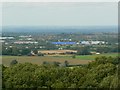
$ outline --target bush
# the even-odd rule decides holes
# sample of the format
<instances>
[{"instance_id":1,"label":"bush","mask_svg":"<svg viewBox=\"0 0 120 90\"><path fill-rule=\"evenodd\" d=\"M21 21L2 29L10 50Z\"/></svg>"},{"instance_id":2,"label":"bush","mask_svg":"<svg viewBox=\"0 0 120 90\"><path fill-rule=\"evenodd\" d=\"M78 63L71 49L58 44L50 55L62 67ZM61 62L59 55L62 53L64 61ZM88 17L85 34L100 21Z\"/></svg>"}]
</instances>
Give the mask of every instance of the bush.
<instances>
[{"instance_id":1,"label":"bush","mask_svg":"<svg viewBox=\"0 0 120 90\"><path fill-rule=\"evenodd\" d=\"M76 55L73 55L72 58L76 58Z\"/></svg>"},{"instance_id":2,"label":"bush","mask_svg":"<svg viewBox=\"0 0 120 90\"><path fill-rule=\"evenodd\" d=\"M40 53L36 54L39 56L44 56L44 54Z\"/></svg>"},{"instance_id":3,"label":"bush","mask_svg":"<svg viewBox=\"0 0 120 90\"><path fill-rule=\"evenodd\" d=\"M12 60L10 64L10 65L14 65L18 63L18 61L16 60Z\"/></svg>"}]
</instances>

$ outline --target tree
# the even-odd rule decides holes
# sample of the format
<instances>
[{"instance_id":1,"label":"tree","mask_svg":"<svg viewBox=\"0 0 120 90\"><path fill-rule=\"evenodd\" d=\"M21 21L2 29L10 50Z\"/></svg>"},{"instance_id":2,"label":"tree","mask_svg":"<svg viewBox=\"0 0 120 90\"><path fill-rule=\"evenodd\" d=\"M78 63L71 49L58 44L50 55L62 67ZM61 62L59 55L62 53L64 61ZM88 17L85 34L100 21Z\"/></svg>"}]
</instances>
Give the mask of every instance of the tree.
<instances>
[{"instance_id":1,"label":"tree","mask_svg":"<svg viewBox=\"0 0 120 90\"><path fill-rule=\"evenodd\" d=\"M76 55L73 55L72 58L76 58Z\"/></svg>"},{"instance_id":2,"label":"tree","mask_svg":"<svg viewBox=\"0 0 120 90\"><path fill-rule=\"evenodd\" d=\"M36 49L34 49L33 52L34 54L38 54L38 50Z\"/></svg>"},{"instance_id":3,"label":"tree","mask_svg":"<svg viewBox=\"0 0 120 90\"><path fill-rule=\"evenodd\" d=\"M64 84L65 83L59 81L55 82L52 86L52 88L64 88Z\"/></svg>"},{"instance_id":4,"label":"tree","mask_svg":"<svg viewBox=\"0 0 120 90\"><path fill-rule=\"evenodd\" d=\"M51 49L55 50L53 49L57 49L57 47L55 45L48 42L48 44L47 42L45 46L47 50L51 50Z\"/></svg>"},{"instance_id":5,"label":"tree","mask_svg":"<svg viewBox=\"0 0 120 90\"><path fill-rule=\"evenodd\" d=\"M86 46L82 47L81 47L77 50L77 54L80 55L90 55L91 53L90 52L90 48Z\"/></svg>"},{"instance_id":6,"label":"tree","mask_svg":"<svg viewBox=\"0 0 120 90\"><path fill-rule=\"evenodd\" d=\"M53 64L55 66L59 66L60 62L58 62L54 61Z\"/></svg>"},{"instance_id":7,"label":"tree","mask_svg":"<svg viewBox=\"0 0 120 90\"><path fill-rule=\"evenodd\" d=\"M43 61L43 65L46 65L50 63L46 61Z\"/></svg>"},{"instance_id":8,"label":"tree","mask_svg":"<svg viewBox=\"0 0 120 90\"><path fill-rule=\"evenodd\" d=\"M32 51L29 49L22 49L20 53L22 54L20 55L27 55Z\"/></svg>"},{"instance_id":9,"label":"tree","mask_svg":"<svg viewBox=\"0 0 120 90\"><path fill-rule=\"evenodd\" d=\"M68 67L56 67L52 64L58 64L58 62L55 62L44 65L39 65L28 63L20 64L16 64L9 67L3 68L3 73L2 77L3 81L2 83L4 88L88 88L86 89L93 88L110 88L115 89L113 88L118 88L119 84L118 72L120 71L118 67L118 63L113 63L114 60L119 58L104 57L98 58L94 62L90 62L88 65L84 66L79 66L70 68ZM66 61L63 63L67 66L69 65L68 61Z\"/></svg>"},{"instance_id":10,"label":"tree","mask_svg":"<svg viewBox=\"0 0 120 90\"><path fill-rule=\"evenodd\" d=\"M12 53L10 53L14 56L17 56L19 53L19 49L18 51L17 47L12 47Z\"/></svg>"},{"instance_id":11,"label":"tree","mask_svg":"<svg viewBox=\"0 0 120 90\"><path fill-rule=\"evenodd\" d=\"M44 54L43 53L39 53L36 55L40 56L44 56Z\"/></svg>"},{"instance_id":12,"label":"tree","mask_svg":"<svg viewBox=\"0 0 120 90\"><path fill-rule=\"evenodd\" d=\"M18 61L16 60L12 60L10 64L10 65L14 65L18 63Z\"/></svg>"},{"instance_id":13,"label":"tree","mask_svg":"<svg viewBox=\"0 0 120 90\"><path fill-rule=\"evenodd\" d=\"M65 67L67 67L69 64L69 62L67 61L64 62Z\"/></svg>"},{"instance_id":14,"label":"tree","mask_svg":"<svg viewBox=\"0 0 120 90\"><path fill-rule=\"evenodd\" d=\"M97 47L96 50L96 52L102 53L106 53L110 52L111 49L108 47Z\"/></svg>"},{"instance_id":15,"label":"tree","mask_svg":"<svg viewBox=\"0 0 120 90\"><path fill-rule=\"evenodd\" d=\"M99 84L99 88L117 88L118 86L118 85L117 81L118 83L117 79L119 79L114 76L116 75L111 75L113 76L108 76L104 78L103 79Z\"/></svg>"}]
</instances>

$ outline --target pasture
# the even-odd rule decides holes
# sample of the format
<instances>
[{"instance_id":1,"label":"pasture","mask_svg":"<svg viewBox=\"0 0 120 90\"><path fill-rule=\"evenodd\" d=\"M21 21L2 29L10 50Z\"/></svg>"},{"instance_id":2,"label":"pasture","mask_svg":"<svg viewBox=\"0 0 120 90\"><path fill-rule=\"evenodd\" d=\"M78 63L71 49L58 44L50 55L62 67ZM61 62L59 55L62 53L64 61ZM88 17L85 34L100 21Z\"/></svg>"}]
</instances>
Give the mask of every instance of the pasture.
<instances>
[{"instance_id":1,"label":"pasture","mask_svg":"<svg viewBox=\"0 0 120 90\"><path fill-rule=\"evenodd\" d=\"M104 53L106 54L93 55L77 55L76 58L83 60L95 60L96 57L104 56L109 57L109 56L114 57L118 56L118 53Z\"/></svg>"}]
</instances>

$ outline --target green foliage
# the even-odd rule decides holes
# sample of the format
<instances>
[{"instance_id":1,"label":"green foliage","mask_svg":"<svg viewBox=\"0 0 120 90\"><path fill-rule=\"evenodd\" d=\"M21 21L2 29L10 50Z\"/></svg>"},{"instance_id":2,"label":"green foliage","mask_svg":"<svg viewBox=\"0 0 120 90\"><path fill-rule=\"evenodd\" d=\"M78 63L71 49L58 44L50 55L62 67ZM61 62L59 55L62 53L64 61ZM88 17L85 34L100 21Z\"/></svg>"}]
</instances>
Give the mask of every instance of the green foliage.
<instances>
[{"instance_id":1,"label":"green foliage","mask_svg":"<svg viewBox=\"0 0 120 90\"><path fill-rule=\"evenodd\" d=\"M77 50L77 54L80 55L90 55L91 53L90 52L90 48L87 46L83 46L85 47L81 47Z\"/></svg>"},{"instance_id":2,"label":"green foliage","mask_svg":"<svg viewBox=\"0 0 120 90\"><path fill-rule=\"evenodd\" d=\"M66 62L65 60L64 65L66 68L69 64L69 62L67 61Z\"/></svg>"},{"instance_id":3,"label":"green foliage","mask_svg":"<svg viewBox=\"0 0 120 90\"><path fill-rule=\"evenodd\" d=\"M103 78L103 80L99 83L99 87L102 88L117 88L118 86L118 77L115 75L111 75L113 76L110 76Z\"/></svg>"},{"instance_id":4,"label":"green foliage","mask_svg":"<svg viewBox=\"0 0 120 90\"><path fill-rule=\"evenodd\" d=\"M40 56L44 56L44 54L43 53L39 53L36 55Z\"/></svg>"},{"instance_id":5,"label":"green foliage","mask_svg":"<svg viewBox=\"0 0 120 90\"><path fill-rule=\"evenodd\" d=\"M2 49L2 55L11 55L15 56L22 55L26 55L31 52L31 49L23 48L19 49L19 48L16 47L18 46L8 47L7 48L3 46Z\"/></svg>"},{"instance_id":6,"label":"green foliage","mask_svg":"<svg viewBox=\"0 0 120 90\"><path fill-rule=\"evenodd\" d=\"M119 60L119 58L103 57L97 57L96 60L92 62L85 66L71 67L73 68L67 67L58 67L58 62L54 62L53 64L46 64L46 63L40 66L39 66L35 64L28 63L22 64L16 64L12 66L4 68L6 67L3 66L3 88L117 88L118 86L118 77L117 73L118 69L118 63L114 63L114 60L117 59ZM68 64L66 60L65 62L67 64Z\"/></svg>"},{"instance_id":7,"label":"green foliage","mask_svg":"<svg viewBox=\"0 0 120 90\"><path fill-rule=\"evenodd\" d=\"M33 52L34 54L38 54L38 50L36 49L34 49Z\"/></svg>"},{"instance_id":8,"label":"green foliage","mask_svg":"<svg viewBox=\"0 0 120 90\"><path fill-rule=\"evenodd\" d=\"M12 60L10 64L10 65L14 65L18 63L18 61L16 60Z\"/></svg>"},{"instance_id":9,"label":"green foliage","mask_svg":"<svg viewBox=\"0 0 120 90\"><path fill-rule=\"evenodd\" d=\"M76 58L76 55L73 55L72 58Z\"/></svg>"},{"instance_id":10,"label":"green foliage","mask_svg":"<svg viewBox=\"0 0 120 90\"><path fill-rule=\"evenodd\" d=\"M22 55L27 55L32 51L29 49L22 49L20 53Z\"/></svg>"}]
</instances>

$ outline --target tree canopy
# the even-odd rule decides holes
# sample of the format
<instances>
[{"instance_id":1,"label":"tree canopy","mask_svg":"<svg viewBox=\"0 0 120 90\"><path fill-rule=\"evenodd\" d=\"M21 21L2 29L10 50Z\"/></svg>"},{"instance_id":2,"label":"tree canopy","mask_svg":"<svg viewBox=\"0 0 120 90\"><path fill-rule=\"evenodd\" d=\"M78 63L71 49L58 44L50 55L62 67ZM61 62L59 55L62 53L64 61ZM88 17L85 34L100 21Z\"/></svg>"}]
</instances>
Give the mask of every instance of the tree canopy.
<instances>
[{"instance_id":1,"label":"tree canopy","mask_svg":"<svg viewBox=\"0 0 120 90\"><path fill-rule=\"evenodd\" d=\"M118 82L118 63L115 62L118 62L120 60L118 57L114 58L110 57L97 57L95 61L91 62L87 65L72 67L73 68L67 67L61 67L53 65L48 64L44 64L39 66L35 64L28 63L20 64L16 64L9 67L6 67L2 66L3 68L3 88L118 88L118 85L120 85Z\"/></svg>"}]
</instances>

